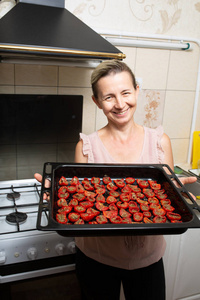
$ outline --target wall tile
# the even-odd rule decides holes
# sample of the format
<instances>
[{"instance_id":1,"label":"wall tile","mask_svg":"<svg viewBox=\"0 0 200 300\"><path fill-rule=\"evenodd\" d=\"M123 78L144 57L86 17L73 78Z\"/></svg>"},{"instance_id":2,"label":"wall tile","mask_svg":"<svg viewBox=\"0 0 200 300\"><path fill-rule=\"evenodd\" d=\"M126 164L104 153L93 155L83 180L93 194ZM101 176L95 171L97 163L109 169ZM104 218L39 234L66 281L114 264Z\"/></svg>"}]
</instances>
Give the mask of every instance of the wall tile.
<instances>
[{"instance_id":1,"label":"wall tile","mask_svg":"<svg viewBox=\"0 0 200 300\"><path fill-rule=\"evenodd\" d=\"M57 86L57 82L58 68L57 66L53 66L35 65L21 65L16 64L15 67L15 84L18 85L39 86Z\"/></svg>"},{"instance_id":2,"label":"wall tile","mask_svg":"<svg viewBox=\"0 0 200 300\"><path fill-rule=\"evenodd\" d=\"M195 94L194 92L174 91L167 91L166 93L166 97L164 111L164 116L163 123L165 130L165 131L170 137L171 138L186 138L186 139L190 137L190 132L192 117L194 101Z\"/></svg>"},{"instance_id":3,"label":"wall tile","mask_svg":"<svg viewBox=\"0 0 200 300\"><path fill-rule=\"evenodd\" d=\"M119 50L123 52L126 56L126 57L123 61L130 67L134 74L135 70L135 66L136 56L136 48L128 47L123 47L121 46L116 48L120 49Z\"/></svg>"},{"instance_id":4,"label":"wall tile","mask_svg":"<svg viewBox=\"0 0 200 300\"><path fill-rule=\"evenodd\" d=\"M14 86L0 86L0 94L14 94L15 93L15 89Z\"/></svg>"},{"instance_id":5,"label":"wall tile","mask_svg":"<svg viewBox=\"0 0 200 300\"><path fill-rule=\"evenodd\" d=\"M14 64L8 64L0 63L0 85L14 85Z\"/></svg>"},{"instance_id":6,"label":"wall tile","mask_svg":"<svg viewBox=\"0 0 200 300\"><path fill-rule=\"evenodd\" d=\"M0 180L10 180L16 177L16 146L14 145L0 145L0 163L1 169L0 176Z\"/></svg>"},{"instance_id":7,"label":"wall tile","mask_svg":"<svg viewBox=\"0 0 200 300\"><path fill-rule=\"evenodd\" d=\"M88 68L68 67L59 67L59 86L66 86L73 87L71 86L80 87L90 87L90 79L93 69Z\"/></svg>"},{"instance_id":8,"label":"wall tile","mask_svg":"<svg viewBox=\"0 0 200 300\"><path fill-rule=\"evenodd\" d=\"M197 75L199 60L199 47L195 44L193 42L192 46L192 50L190 51L171 51L170 57L169 70L167 86L167 89L174 90L186 90L190 91L192 90L196 90L196 83Z\"/></svg>"},{"instance_id":9,"label":"wall tile","mask_svg":"<svg viewBox=\"0 0 200 300\"><path fill-rule=\"evenodd\" d=\"M138 77L142 78L142 85L143 89L164 89L166 88L167 76L169 60L169 56L170 52L167 50L149 49L145 49L137 48L136 61L135 73L136 77Z\"/></svg>"},{"instance_id":10,"label":"wall tile","mask_svg":"<svg viewBox=\"0 0 200 300\"><path fill-rule=\"evenodd\" d=\"M47 87L30 86L29 86L16 86L15 90L16 94L34 94L49 95L53 95L57 94L57 88L56 86L50 87L49 86Z\"/></svg>"},{"instance_id":11,"label":"wall tile","mask_svg":"<svg viewBox=\"0 0 200 300\"><path fill-rule=\"evenodd\" d=\"M174 164L178 164L185 163L187 160L188 151L189 143L189 139L171 139L172 149L174 160Z\"/></svg>"}]
</instances>

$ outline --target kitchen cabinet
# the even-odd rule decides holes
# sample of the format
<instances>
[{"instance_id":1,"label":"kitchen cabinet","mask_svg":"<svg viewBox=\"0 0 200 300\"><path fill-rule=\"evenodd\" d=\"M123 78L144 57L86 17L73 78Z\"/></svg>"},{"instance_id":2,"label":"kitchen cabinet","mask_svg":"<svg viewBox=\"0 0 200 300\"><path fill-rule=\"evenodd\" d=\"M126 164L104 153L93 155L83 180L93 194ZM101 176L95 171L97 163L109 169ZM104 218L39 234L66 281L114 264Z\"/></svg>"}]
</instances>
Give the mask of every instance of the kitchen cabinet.
<instances>
[{"instance_id":1,"label":"kitchen cabinet","mask_svg":"<svg viewBox=\"0 0 200 300\"><path fill-rule=\"evenodd\" d=\"M167 292L166 300L200 300L200 258L199 260L200 252L200 229L189 229L183 234L179 235L175 235L165 236L166 241L167 245L166 251L164 256L164 260L166 279L166 294Z\"/></svg>"}]
</instances>

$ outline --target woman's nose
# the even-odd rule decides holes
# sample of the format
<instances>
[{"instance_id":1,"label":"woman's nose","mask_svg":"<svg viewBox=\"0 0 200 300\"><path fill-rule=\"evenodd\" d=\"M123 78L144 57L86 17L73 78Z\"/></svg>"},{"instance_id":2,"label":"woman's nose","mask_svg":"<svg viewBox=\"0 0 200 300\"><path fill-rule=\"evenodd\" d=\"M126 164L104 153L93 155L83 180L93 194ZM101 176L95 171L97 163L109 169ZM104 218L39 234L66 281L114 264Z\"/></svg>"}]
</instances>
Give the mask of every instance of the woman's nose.
<instances>
[{"instance_id":1,"label":"woman's nose","mask_svg":"<svg viewBox=\"0 0 200 300\"><path fill-rule=\"evenodd\" d=\"M124 106L124 104L123 97L119 96L118 95L115 99L115 107L119 109L123 108Z\"/></svg>"}]
</instances>

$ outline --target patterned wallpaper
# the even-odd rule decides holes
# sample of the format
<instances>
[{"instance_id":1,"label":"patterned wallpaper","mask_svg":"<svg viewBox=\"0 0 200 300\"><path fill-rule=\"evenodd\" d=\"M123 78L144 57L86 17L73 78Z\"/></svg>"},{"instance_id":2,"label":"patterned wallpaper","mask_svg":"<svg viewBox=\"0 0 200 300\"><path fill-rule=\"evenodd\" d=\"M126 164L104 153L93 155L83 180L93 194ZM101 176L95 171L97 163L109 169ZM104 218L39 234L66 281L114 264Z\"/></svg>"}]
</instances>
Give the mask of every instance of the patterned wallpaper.
<instances>
[{"instance_id":1,"label":"patterned wallpaper","mask_svg":"<svg viewBox=\"0 0 200 300\"><path fill-rule=\"evenodd\" d=\"M128 31L140 33L159 34L178 36L187 36L200 39L200 1L196 0L118 0L104 0L100 1L96 0L73 0L75 1L66 0L65 2L66 8L78 17L89 26L101 29Z\"/></svg>"}]
</instances>

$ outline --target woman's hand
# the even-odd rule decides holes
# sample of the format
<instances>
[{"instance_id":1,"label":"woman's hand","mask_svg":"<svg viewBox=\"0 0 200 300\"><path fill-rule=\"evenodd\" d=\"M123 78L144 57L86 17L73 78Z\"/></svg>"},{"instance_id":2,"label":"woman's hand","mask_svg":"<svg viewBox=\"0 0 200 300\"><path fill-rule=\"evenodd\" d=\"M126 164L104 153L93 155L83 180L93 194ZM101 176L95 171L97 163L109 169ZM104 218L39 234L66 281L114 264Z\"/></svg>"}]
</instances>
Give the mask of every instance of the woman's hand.
<instances>
[{"instance_id":1,"label":"woman's hand","mask_svg":"<svg viewBox=\"0 0 200 300\"><path fill-rule=\"evenodd\" d=\"M178 177L181 182L184 186L186 184L191 184L197 181L197 178L194 176L190 176L192 177Z\"/></svg>"},{"instance_id":2,"label":"woman's hand","mask_svg":"<svg viewBox=\"0 0 200 300\"><path fill-rule=\"evenodd\" d=\"M43 178L41 174L37 173L35 173L34 176L37 181L41 183L42 183ZM45 188L49 188L51 186L51 182L47 179L45 181ZM49 200L49 192L48 194L47 192L43 194L43 199L45 200Z\"/></svg>"}]
</instances>

